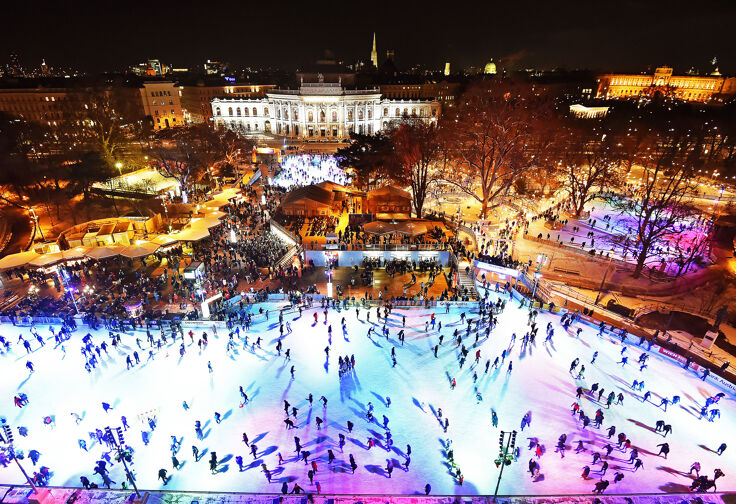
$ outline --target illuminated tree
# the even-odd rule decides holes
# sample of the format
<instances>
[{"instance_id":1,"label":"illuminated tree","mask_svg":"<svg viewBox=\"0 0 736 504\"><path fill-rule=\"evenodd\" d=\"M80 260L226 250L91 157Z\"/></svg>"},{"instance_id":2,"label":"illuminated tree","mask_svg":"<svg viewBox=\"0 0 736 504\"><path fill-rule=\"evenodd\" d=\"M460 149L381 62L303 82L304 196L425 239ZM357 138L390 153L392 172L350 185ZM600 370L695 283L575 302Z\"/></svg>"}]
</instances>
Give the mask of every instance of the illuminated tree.
<instances>
[{"instance_id":1,"label":"illuminated tree","mask_svg":"<svg viewBox=\"0 0 736 504\"><path fill-rule=\"evenodd\" d=\"M105 88L95 88L90 91L84 104L72 103L68 105L73 108L68 114L73 118L69 122L72 128L77 126L80 137L92 148L100 152L102 159L112 167L115 163L117 157L130 142L129 137L140 129L143 119L138 113L135 107L137 96L129 96L122 90L113 90Z\"/></svg>"},{"instance_id":2,"label":"illuminated tree","mask_svg":"<svg viewBox=\"0 0 736 504\"><path fill-rule=\"evenodd\" d=\"M437 138L437 127L433 124L419 119L402 121L391 132L391 139L394 145L394 150L400 171L395 179L404 181L411 188L412 202L416 216L422 218L424 203L430 186L437 178L437 171L434 165L441 158L440 144Z\"/></svg>"},{"instance_id":3,"label":"illuminated tree","mask_svg":"<svg viewBox=\"0 0 736 504\"><path fill-rule=\"evenodd\" d=\"M631 218L634 223L636 264L633 274L635 278L640 276L645 266L654 256L657 249L667 247L668 238L679 232L687 220L695 214L689 198L697 186L694 180L694 172L689 156L694 140L689 133L663 124L661 129L652 133L649 137L646 145L645 154L641 156L643 173L640 186L630 196L618 194L613 195L608 199L614 208Z\"/></svg>"},{"instance_id":4,"label":"illuminated tree","mask_svg":"<svg viewBox=\"0 0 736 504\"><path fill-rule=\"evenodd\" d=\"M188 202L189 195L197 185L210 175L210 170L214 168L216 164L224 162L227 156L233 156L232 150L237 143L226 140L225 133L216 131L210 124L198 124L193 126L177 128L170 128L158 132L156 139L153 143L151 151L162 173L177 180L181 187L183 203Z\"/></svg>"},{"instance_id":5,"label":"illuminated tree","mask_svg":"<svg viewBox=\"0 0 736 504\"><path fill-rule=\"evenodd\" d=\"M446 131L452 138L453 161L450 174L445 177L447 181L481 203L481 217L485 219L489 206L509 191L515 179L522 176L535 165L535 157L538 153L535 144L539 139L534 135L541 130L543 119L549 115L550 109L545 99L534 94L530 87L502 81L491 81L471 89L464 97L456 113L445 118Z\"/></svg>"}]
</instances>

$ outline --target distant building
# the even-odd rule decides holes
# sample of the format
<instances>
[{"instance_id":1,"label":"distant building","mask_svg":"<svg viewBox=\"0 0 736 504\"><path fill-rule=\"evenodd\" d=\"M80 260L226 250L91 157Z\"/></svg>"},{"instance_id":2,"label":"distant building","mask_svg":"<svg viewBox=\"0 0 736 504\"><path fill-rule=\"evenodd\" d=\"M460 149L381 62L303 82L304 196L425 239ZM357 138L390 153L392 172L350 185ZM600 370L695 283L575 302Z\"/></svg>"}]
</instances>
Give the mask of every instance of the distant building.
<instances>
[{"instance_id":1,"label":"distant building","mask_svg":"<svg viewBox=\"0 0 736 504\"><path fill-rule=\"evenodd\" d=\"M160 77L169 74L171 70L169 66L160 62L158 59L150 59L145 62L143 62L129 68L130 72L136 75L152 77Z\"/></svg>"},{"instance_id":2,"label":"distant building","mask_svg":"<svg viewBox=\"0 0 736 504\"><path fill-rule=\"evenodd\" d=\"M228 64L224 62L210 60L208 59L204 66L204 70L206 75L211 75L224 76L227 70Z\"/></svg>"},{"instance_id":3,"label":"distant building","mask_svg":"<svg viewBox=\"0 0 736 504\"><path fill-rule=\"evenodd\" d=\"M249 84L225 83L221 79L216 81L200 80L190 83L185 83L180 86L181 94L181 101L186 120L198 123L211 121L213 116L211 102L215 97L226 98L236 97L241 98L263 98L268 90L275 88L275 84Z\"/></svg>"},{"instance_id":4,"label":"distant building","mask_svg":"<svg viewBox=\"0 0 736 504\"><path fill-rule=\"evenodd\" d=\"M152 119L154 129L158 130L176 126L180 126L184 125L184 117L182 109L180 91L174 82L165 80L160 81L144 81L140 90L140 94L143 106L144 115Z\"/></svg>"},{"instance_id":5,"label":"distant building","mask_svg":"<svg viewBox=\"0 0 736 504\"><path fill-rule=\"evenodd\" d=\"M497 72L497 68L495 63L492 60L486 64L484 68L484 74L495 75Z\"/></svg>"},{"instance_id":6,"label":"distant building","mask_svg":"<svg viewBox=\"0 0 736 504\"><path fill-rule=\"evenodd\" d=\"M589 119L596 118L605 117L609 111L609 107L604 106L594 107L590 107L584 106L580 104L574 104L569 106L570 113L577 118Z\"/></svg>"},{"instance_id":7,"label":"distant building","mask_svg":"<svg viewBox=\"0 0 736 504\"><path fill-rule=\"evenodd\" d=\"M736 86L736 78L728 78L721 75L717 71L708 76L680 75L673 75L673 69L669 67L658 67L653 74L605 74L599 76L596 97L603 99L650 99L658 96L687 101L693 101L706 103L732 95Z\"/></svg>"},{"instance_id":8,"label":"distant building","mask_svg":"<svg viewBox=\"0 0 736 504\"><path fill-rule=\"evenodd\" d=\"M449 76L450 74L450 62L446 62L445 65L444 70L444 74L445 76Z\"/></svg>"},{"instance_id":9,"label":"distant building","mask_svg":"<svg viewBox=\"0 0 736 504\"><path fill-rule=\"evenodd\" d=\"M460 83L450 82L443 80L439 82L417 82L397 83L379 84L379 89L384 98L391 99L411 99L434 100L438 101L444 106L453 107L460 92Z\"/></svg>"},{"instance_id":10,"label":"distant building","mask_svg":"<svg viewBox=\"0 0 736 504\"><path fill-rule=\"evenodd\" d=\"M168 127L182 125L184 121L179 90L172 81L131 78L114 82L58 78L42 78L40 79L18 79L11 82L4 82L0 89L0 111L27 121L39 123L52 127L61 127L68 121L78 122L84 116L92 95L101 92L110 93L126 105L126 121L140 121L149 116L154 129L162 129Z\"/></svg>"}]
</instances>

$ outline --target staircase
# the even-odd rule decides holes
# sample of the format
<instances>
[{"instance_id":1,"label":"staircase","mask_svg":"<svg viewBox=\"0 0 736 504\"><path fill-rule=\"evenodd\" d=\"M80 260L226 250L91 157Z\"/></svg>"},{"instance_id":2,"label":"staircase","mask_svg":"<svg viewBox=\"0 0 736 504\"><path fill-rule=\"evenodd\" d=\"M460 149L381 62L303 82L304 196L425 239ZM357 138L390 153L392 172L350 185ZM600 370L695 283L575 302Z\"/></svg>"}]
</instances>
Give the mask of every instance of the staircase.
<instances>
[{"instance_id":1,"label":"staircase","mask_svg":"<svg viewBox=\"0 0 736 504\"><path fill-rule=\"evenodd\" d=\"M463 291L467 288L470 299L477 300L478 296L474 279L472 273L473 273L472 264L465 262L463 262L458 265L458 288ZM470 265L470 273L466 273L465 268Z\"/></svg>"}]
</instances>

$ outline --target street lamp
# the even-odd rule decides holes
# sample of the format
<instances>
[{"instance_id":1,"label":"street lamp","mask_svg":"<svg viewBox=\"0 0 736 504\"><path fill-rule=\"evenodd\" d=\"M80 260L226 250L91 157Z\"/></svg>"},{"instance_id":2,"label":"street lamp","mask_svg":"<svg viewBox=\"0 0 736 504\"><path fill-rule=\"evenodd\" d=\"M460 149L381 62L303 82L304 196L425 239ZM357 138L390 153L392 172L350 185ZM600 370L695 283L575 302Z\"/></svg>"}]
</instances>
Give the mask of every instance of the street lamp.
<instances>
[{"instance_id":1,"label":"street lamp","mask_svg":"<svg viewBox=\"0 0 736 504\"><path fill-rule=\"evenodd\" d=\"M504 468L515 460L514 451L517 432L514 430L510 432L501 431L499 441L499 457L494 460L497 467L501 467L494 493L493 502L495 502L499 488ZM504 449L504 441L506 441L506 445Z\"/></svg>"},{"instance_id":2,"label":"street lamp","mask_svg":"<svg viewBox=\"0 0 736 504\"><path fill-rule=\"evenodd\" d=\"M38 495L39 493L31 478L28 475L21 465L15 455L14 446L14 440L12 430L9 425L3 423L2 427L4 432L5 438L5 442L8 446L7 451L11 457L16 463L26 479L28 483L32 488L34 494Z\"/></svg>"},{"instance_id":3,"label":"street lamp","mask_svg":"<svg viewBox=\"0 0 736 504\"><path fill-rule=\"evenodd\" d=\"M105 435L110 445L115 449L119 459L123 463L126 473L127 478L131 483L135 491L137 497L140 499L141 497L134 478L127 465L127 462L132 458L132 454L126 449L122 429L119 427L116 428L117 437L113 436L111 429L109 426L105 428Z\"/></svg>"},{"instance_id":4,"label":"street lamp","mask_svg":"<svg viewBox=\"0 0 736 504\"><path fill-rule=\"evenodd\" d=\"M122 176L122 174L121 170L123 166L123 163L119 161L115 163L115 167L119 170L119 175Z\"/></svg>"}]
</instances>

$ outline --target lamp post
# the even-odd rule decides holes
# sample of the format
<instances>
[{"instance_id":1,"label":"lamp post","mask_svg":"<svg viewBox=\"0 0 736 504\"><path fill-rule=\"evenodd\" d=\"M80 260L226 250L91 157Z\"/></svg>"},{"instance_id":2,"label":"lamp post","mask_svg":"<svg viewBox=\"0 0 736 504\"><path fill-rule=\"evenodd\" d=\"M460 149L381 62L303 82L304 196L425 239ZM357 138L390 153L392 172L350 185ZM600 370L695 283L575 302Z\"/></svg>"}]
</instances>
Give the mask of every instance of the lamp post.
<instances>
[{"instance_id":1,"label":"lamp post","mask_svg":"<svg viewBox=\"0 0 736 504\"><path fill-rule=\"evenodd\" d=\"M513 454L516 439L517 431L514 430L510 432L501 431L499 442L499 447L500 451L499 456L495 461L497 468L500 464L501 469L498 478L493 497L493 501L495 503L504 469L506 465L510 465L515 458ZM506 441L506 445L504 449L504 441Z\"/></svg>"},{"instance_id":2,"label":"lamp post","mask_svg":"<svg viewBox=\"0 0 736 504\"><path fill-rule=\"evenodd\" d=\"M109 426L105 428L105 434L111 446L115 449L117 454L122 462L124 466L128 480L130 481L139 500L141 497L134 478L127 465L126 457L130 457L132 455L127 454L125 448L125 443L122 429L119 427L116 428L117 438L113 435L110 427Z\"/></svg>"},{"instance_id":3,"label":"lamp post","mask_svg":"<svg viewBox=\"0 0 736 504\"><path fill-rule=\"evenodd\" d=\"M31 487L35 495L38 495L39 493L31 478L28 475L21 465L15 455L14 448L14 440L12 430L8 424L4 424L2 425L5 436L5 440L8 446L7 450L11 457L16 463L26 479L28 483Z\"/></svg>"},{"instance_id":4,"label":"lamp post","mask_svg":"<svg viewBox=\"0 0 736 504\"><path fill-rule=\"evenodd\" d=\"M115 167L117 168L119 172L119 176L122 176L122 171L123 163L119 161L115 163Z\"/></svg>"}]
</instances>

